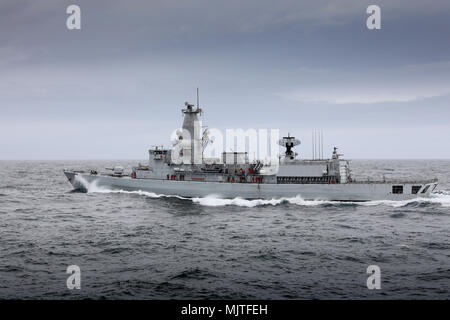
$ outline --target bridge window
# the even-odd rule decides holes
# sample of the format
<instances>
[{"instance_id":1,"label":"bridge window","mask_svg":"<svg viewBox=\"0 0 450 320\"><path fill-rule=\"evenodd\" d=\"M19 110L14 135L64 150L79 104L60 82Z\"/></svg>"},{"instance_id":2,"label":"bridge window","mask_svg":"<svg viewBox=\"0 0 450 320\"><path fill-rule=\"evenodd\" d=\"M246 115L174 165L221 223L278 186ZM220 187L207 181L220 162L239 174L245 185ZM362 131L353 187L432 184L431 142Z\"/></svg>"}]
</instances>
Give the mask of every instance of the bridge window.
<instances>
[{"instance_id":1,"label":"bridge window","mask_svg":"<svg viewBox=\"0 0 450 320\"><path fill-rule=\"evenodd\" d=\"M421 186L412 186L412 188L411 193L413 194L417 194L421 188Z\"/></svg>"},{"instance_id":2,"label":"bridge window","mask_svg":"<svg viewBox=\"0 0 450 320\"><path fill-rule=\"evenodd\" d=\"M421 193L426 193L428 190L430 186L431 185L427 185Z\"/></svg>"},{"instance_id":3,"label":"bridge window","mask_svg":"<svg viewBox=\"0 0 450 320\"><path fill-rule=\"evenodd\" d=\"M403 194L403 186L393 186L392 189L392 193L395 194Z\"/></svg>"}]
</instances>

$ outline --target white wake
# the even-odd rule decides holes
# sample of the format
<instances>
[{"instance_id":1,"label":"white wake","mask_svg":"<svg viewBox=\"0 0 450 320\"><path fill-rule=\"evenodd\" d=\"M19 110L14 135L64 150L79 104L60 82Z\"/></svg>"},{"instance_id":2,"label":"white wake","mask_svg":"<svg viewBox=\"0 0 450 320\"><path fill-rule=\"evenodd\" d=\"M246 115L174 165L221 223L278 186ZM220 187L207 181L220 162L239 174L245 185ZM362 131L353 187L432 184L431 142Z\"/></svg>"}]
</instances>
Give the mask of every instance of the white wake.
<instances>
[{"instance_id":1,"label":"white wake","mask_svg":"<svg viewBox=\"0 0 450 320\"><path fill-rule=\"evenodd\" d=\"M362 202L357 202L347 201L343 202L339 201L315 200L305 200L300 196L288 198L270 199L257 199L249 200L237 197L233 199L225 199L215 195L211 195L204 197L198 197L190 198L173 195L158 194L151 192L139 190L135 191L131 191L116 189L111 189L97 185L96 181L91 183L86 180L80 175L75 175L75 179L81 183L88 193L111 193L134 194L154 198L174 198L191 201L199 205L212 207L229 206L252 207L270 205L274 206L287 203L302 206L340 205L348 204L362 206L378 206L403 207L415 203L419 204L426 203L439 204L444 207L450 207L450 192L442 190L432 194L430 198L419 198L408 200L394 201L396 200L381 200Z\"/></svg>"}]
</instances>

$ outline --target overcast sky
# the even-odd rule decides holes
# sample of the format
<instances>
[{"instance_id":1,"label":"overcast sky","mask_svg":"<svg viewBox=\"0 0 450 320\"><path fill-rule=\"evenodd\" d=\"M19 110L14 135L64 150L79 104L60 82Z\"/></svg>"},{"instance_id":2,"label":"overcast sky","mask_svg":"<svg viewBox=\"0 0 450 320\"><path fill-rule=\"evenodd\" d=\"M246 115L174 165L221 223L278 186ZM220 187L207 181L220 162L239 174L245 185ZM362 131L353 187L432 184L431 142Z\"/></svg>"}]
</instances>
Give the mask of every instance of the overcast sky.
<instances>
[{"instance_id":1,"label":"overcast sky","mask_svg":"<svg viewBox=\"0 0 450 320\"><path fill-rule=\"evenodd\" d=\"M70 0L0 0L0 159L146 159L148 147L157 144L170 145L170 134L182 121L180 109L186 100L195 102L196 87L200 87L200 100L204 113L203 124L215 128L279 128L282 135L288 132L303 141L297 149L301 157L311 158L311 133L314 128L324 130L326 156L336 144L347 158L450 158L450 0L392 0L388 1L342 0L303 1L299 0L126 0ZM366 26L366 8L370 3L381 6L381 30L368 30ZM81 6L81 30L68 30L66 9L71 3Z\"/></svg>"}]
</instances>

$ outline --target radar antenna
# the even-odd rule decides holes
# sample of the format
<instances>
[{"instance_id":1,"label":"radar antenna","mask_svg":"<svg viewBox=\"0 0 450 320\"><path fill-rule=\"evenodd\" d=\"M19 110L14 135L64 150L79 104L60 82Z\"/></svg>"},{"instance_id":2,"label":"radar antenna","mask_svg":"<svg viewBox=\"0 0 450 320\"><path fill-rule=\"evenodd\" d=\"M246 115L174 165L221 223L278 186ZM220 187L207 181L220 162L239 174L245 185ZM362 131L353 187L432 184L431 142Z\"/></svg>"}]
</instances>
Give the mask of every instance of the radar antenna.
<instances>
[{"instance_id":1,"label":"radar antenna","mask_svg":"<svg viewBox=\"0 0 450 320\"><path fill-rule=\"evenodd\" d=\"M297 154L291 150L293 149L292 148L297 145L301 144L301 141L295 138L296 137L291 137L289 133L287 137L284 137L278 141L278 144L286 148L285 155L286 158L292 160L294 159Z\"/></svg>"},{"instance_id":2,"label":"radar antenna","mask_svg":"<svg viewBox=\"0 0 450 320\"><path fill-rule=\"evenodd\" d=\"M199 89L197 86L197 108L200 108L199 103Z\"/></svg>"}]
</instances>

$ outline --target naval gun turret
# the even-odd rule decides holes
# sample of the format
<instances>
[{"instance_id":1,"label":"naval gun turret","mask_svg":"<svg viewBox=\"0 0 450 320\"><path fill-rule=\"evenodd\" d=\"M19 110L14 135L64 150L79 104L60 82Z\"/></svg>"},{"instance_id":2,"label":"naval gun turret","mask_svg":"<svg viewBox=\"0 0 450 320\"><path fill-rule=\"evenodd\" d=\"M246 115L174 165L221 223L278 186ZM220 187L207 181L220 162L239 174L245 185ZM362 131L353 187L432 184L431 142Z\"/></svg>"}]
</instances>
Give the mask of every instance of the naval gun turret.
<instances>
[{"instance_id":1,"label":"naval gun turret","mask_svg":"<svg viewBox=\"0 0 450 320\"><path fill-rule=\"evenodd\" d=\"M288 132L288 136L283 138L278 141L279 145L286 148L285 155L285 160L294 160L295 158L298 154L293 151L292 148L297 145L301 144L301 141L295 138L296 137L291 137L289 133Z\"/></svg>"}]
</instances>

